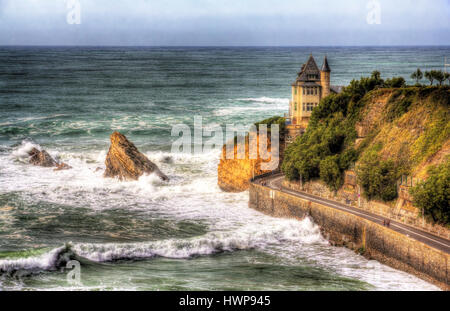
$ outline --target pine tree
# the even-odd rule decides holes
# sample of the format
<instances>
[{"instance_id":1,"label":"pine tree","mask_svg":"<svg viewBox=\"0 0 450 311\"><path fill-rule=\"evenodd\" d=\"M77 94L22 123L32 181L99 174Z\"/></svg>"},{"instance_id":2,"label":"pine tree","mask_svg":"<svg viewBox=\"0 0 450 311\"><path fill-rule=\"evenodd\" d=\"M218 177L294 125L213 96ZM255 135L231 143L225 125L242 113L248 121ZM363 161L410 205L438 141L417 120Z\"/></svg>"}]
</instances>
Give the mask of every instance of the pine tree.
<instances>
[{"instance_id":1,"label":"pine tree","mask_svg":"<svg viewBox=\"0 0 450 311\"><path fill-rule=\"evenodd\" d=\"M419 81L423 78L423 74L421 70L420 69L419 67L416 71L411 74L411 78L416 81L416 84L419 84Z\"/></svg>"}]
</instances>

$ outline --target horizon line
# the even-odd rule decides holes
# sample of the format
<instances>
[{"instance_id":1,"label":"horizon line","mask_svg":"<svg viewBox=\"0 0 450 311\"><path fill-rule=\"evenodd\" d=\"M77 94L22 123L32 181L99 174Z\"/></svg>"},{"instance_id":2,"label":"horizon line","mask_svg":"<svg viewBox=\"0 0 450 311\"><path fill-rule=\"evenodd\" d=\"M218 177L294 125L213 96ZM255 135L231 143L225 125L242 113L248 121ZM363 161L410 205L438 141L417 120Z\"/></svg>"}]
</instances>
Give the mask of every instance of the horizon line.
<instances>
[{"instance_id":1,"label":"horizon line","mask_svg":"<svg viewBox=\"0 0 450 311\"><path fill-rule=\"evenodd\" d=\"M154 48L329 48L352 47L365 47L369 48L384 47L450 47L450 44L442 45L108 45L92 45L88 44L84 45L68 44L6 44L4 45L0 45L0 48L5 47L131 47Z\"/></svg>"}]
</instances>

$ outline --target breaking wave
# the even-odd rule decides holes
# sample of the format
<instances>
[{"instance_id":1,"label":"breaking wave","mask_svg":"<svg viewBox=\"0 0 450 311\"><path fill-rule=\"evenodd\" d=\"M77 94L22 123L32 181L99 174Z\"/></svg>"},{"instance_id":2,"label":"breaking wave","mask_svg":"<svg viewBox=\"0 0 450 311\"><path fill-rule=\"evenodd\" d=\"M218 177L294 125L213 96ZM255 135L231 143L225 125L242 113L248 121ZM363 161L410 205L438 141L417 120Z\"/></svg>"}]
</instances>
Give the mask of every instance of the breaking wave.
<instances>
[{"instance_id":1,"label":"breaking wave","mask_svg":"<svg viewBox=\"0 0 450 311\"><path fill-rule=\"evenodd\" d=\"M286 243L302 244L327 243L322 237L318 227L307 218L300 222L292 220L278 220L279 226L245 226L231 232L211 232L199 237L187 239L171 239L137 243L111 243L103 244L85 243L67 244L40 255L24 258L4 259L0 261L0 273L13 273L24 270L28 272L53 271L63 266L70 260L74 258L86 259L93 262L109 262L121 260L129 260L148 259L156 257L161 257L175 259L185 259L200 256L205 256L225 252L255 249L263 250L270 246Z\"/></svg>"},{"instance_id":2,"label":"breaking wave","mask_svg":"<svg viewBox=\"0 0 450 311\"><path fill-rule=\"evenodd\" d=\"M69 245L64 245L41 255L24 258L6 259L0 260L0 274L6 273L7 274L12 274L21 271L21 272L36 273L42 271L51 271L56 269L62 266L72 258L73 254Z\"/></svg>"},{"instance_id":3,"label":"breaking wave","mask_svg":"<svg viewBox=\"0 0 450 311\"><path fill-rule=\"evenodd\" d=\"M289 103L289 99L285 98L258 97L260 98L240 98L236 100L241 103L218 109L214 112L216 116L227 116L238 115L244 113L262 113L267 112L278 113L285 112L287 108ZM241 104L244 102L245 106Z\"/></svg>"},{"instance_id":4,"label":"breaking wave","mask_svg":"<svg viewBox=\"0 0 450 311\"><path fill-rule=\"evenodd\" d=\"M289 99L285 98L278 98L264 97L261 97L257 98L241 98L237 100L242 101L252 102L265 103L270 103L281 104L285 105L289 104Z\"/></svg>"}]
</instances>

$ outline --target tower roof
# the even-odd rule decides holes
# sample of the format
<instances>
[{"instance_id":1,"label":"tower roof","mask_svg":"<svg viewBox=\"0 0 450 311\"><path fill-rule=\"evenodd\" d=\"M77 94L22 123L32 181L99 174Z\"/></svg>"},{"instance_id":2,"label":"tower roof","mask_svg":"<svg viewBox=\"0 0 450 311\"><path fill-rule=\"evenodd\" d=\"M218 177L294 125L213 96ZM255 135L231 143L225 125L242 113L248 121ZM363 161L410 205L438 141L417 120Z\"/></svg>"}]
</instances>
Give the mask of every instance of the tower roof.
<instances>
[{"instance_id":1,"label":"tower roof","mask_svg":"<svg viewBox=\"0 0 450 311\"><path fill-rule=\"evenodd\" d=\"M327 58L325 55L323 64L321 70L321 71L326 72L331 72L331 70L328 63Z\"/></svg>"},{"instance_id":2,"label":"tower roof","mask_svg":"<svg viewBox=\"0 0 450 311\"><path fill-rule=\"evenodd\" d=\"M297 81L306 81L310 80L308 77L308 75L319 75L320 73L317 65L312 54L311 54L307 62L303 65L301 70L298 75Z\"/></svg>"}]
</instances>

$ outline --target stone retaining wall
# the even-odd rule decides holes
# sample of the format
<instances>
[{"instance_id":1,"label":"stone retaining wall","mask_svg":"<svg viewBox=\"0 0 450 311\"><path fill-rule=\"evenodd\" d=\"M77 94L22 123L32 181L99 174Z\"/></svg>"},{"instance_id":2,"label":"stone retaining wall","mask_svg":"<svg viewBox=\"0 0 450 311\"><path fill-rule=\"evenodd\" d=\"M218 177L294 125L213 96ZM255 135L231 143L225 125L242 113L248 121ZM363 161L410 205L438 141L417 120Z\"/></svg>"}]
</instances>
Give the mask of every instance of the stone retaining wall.
<instances>
[{"instance_id":1,"label":"stone retaining wall","mask_svg":"<svg viewBox=\"0 0 450 311\"><path fill-rule=\"evenodd\" d=\"M320 226L323 236L329 240L332 245L345 246L359 252L368 258L374 259L400 270L408 272L437 285L446 290L450 290L449 279L450 265L449 254L428 246L418 241L385 227L364 219L355 215L288 194L252 183L249 190L249 206L266 214L277 217L302 219L306 216L311 217L316 224Z\"/></svg>"},{"instance_id":2,"label":"stone retaining wall","mask_svg":"<svg viewBox=\"0 0 450 311\"><path fill-rule=\"evenodd\" d=\"M399 199L389 204L373 200L367 200L362 195L358 198L358 186L355 182L356 176L353 177L351 171L345 171L345 183L342 188L335 192L330 190L324 183L318 180L301 183L297 181L283 181L283 186L289 189L304 192L335 201L363 209L369 212L407 224L428 232L445 238L450 239L450 230L442 226L424 221L422 217L419 217L419 210L412 205L410 198L403 194L404 190L400 194Z\"/></svg>"}]
</instances>

